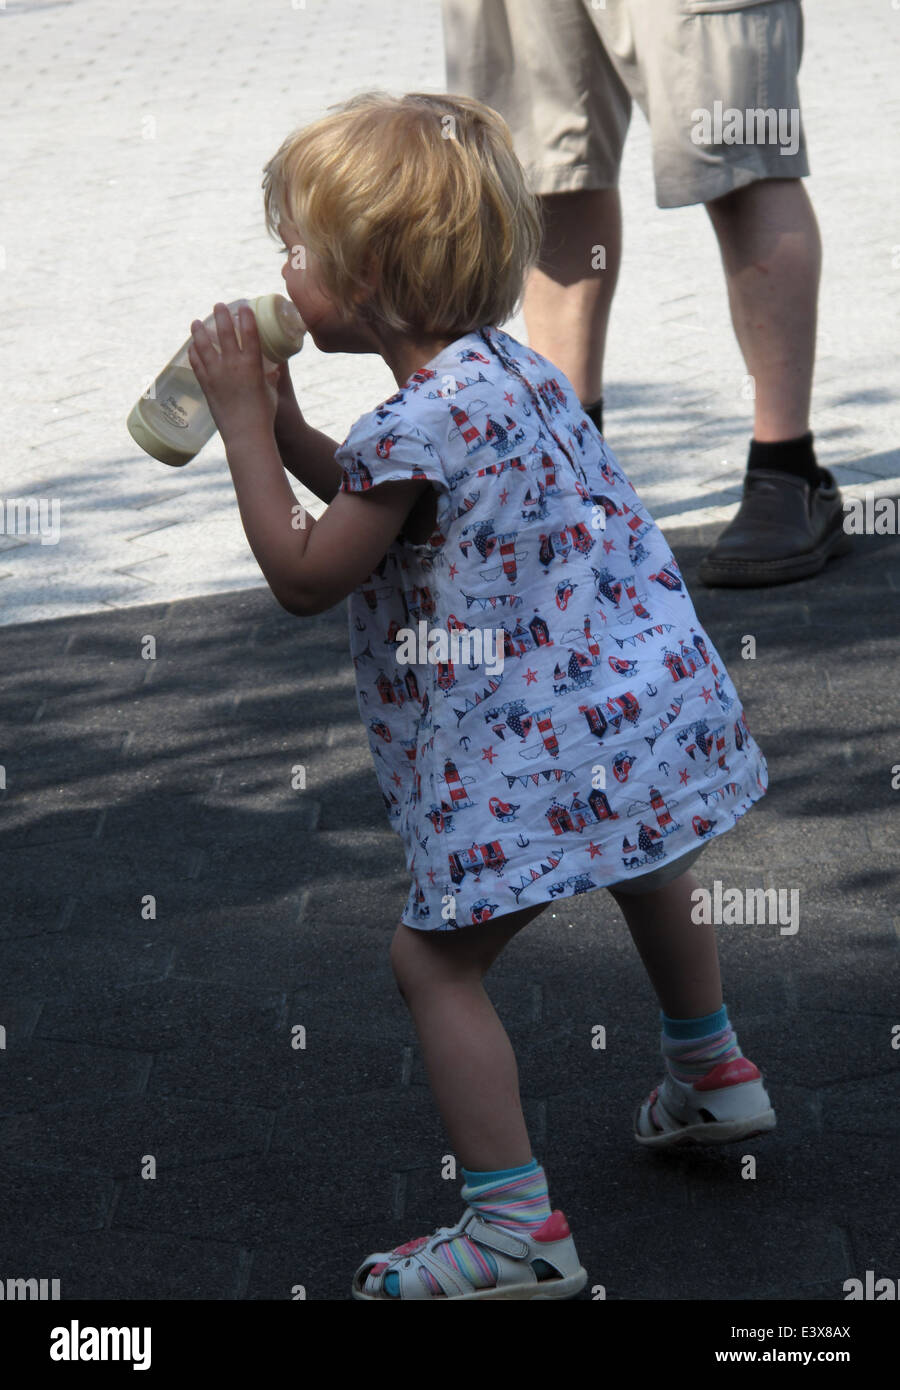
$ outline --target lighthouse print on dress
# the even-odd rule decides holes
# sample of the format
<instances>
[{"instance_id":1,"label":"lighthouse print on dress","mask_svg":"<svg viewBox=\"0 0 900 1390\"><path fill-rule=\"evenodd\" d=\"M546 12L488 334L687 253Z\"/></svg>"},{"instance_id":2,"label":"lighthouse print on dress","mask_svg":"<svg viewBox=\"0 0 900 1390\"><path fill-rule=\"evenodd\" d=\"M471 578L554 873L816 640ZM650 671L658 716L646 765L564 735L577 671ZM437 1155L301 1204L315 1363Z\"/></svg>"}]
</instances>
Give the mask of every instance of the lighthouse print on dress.
<instances>
[{"instance_id":1,"label":"lighthouse print on dress","mask_svg":"<svg viewBox=\"0 0 900 1390\"><path fill-rule=\"evenodd\" d=\"M337 453L344 491L365 492L385 481L427 479L437 494L435 530L422 545L399 537L349 601L349 624L358 700L390 824L403 841L412 883L402 921L421 930L451 930L637 877L728 830L767 790L767 770L721 656L699 622L672 551L558 368L499 329L486 327L458 339L410 377L399 391L356 422ZM398 662L399 633L424 620L428 628L486 639L449 644L447 661ZM504 660L490 668L467 654L496 649Z\"/></svg>"}]
</instances>

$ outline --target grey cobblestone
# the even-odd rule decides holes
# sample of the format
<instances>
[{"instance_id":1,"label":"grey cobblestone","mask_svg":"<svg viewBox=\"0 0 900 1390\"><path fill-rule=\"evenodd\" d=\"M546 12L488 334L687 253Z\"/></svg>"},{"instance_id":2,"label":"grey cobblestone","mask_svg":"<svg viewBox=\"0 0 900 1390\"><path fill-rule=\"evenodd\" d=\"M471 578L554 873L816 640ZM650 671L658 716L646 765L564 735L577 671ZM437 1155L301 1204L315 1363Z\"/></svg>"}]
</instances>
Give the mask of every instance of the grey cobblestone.
<instances>
[{"instance_id":1,"label":"grey cobblestone","mask_svg":"<svg viewBox=\"0 0 900 1390\"><path fill-rule=\"evenodd\" d=\"M35 1237L64 1220L71 1231L98 1222L95 1193L115 1191L108 1235L137 1241L128 1270L99 1265L117 1247L105 1242L67 1282L68 1297L123 1296L147 1287L164 1297L288 1297L285 1270L315 1298L345 1298L348 1278L365 1251L457 1219L458 1186L439 1177L448 1145L433 1109L414 1032L391 975L387 948L407 889L401 844L388 830L351 691L324 701L317 678L320 637L337 665L347 629L344 604L305 630L257 592L186 601L150 611L173 660L163 688L112 680L116 736L103 738L104 669L117 674L146 613L94 615L6 629L18 672L49 693L39 724L9 724L8 747L28 762L30 777L7 788L5 842L18 856L5 893L2 1021L9 1031L0 1150L19 1172L65 1179ZM750 1193L731 1156L702 1154L659 1163L631 1149L630 1116L639 1095L659 1078L658 1021L646 979L610 899L594 893L550 907L497 965L490 989L516 1048L529 1130L592 1273L612 1297L837 1297L849 1256L872 1268L864 1237L875 1212L896 1213L891 1151L897 1053L891 1046L897 974L896 859L889 854L892 689L883 640L896 631L886 612L879 640L860 630L857 603L900 565L897 541L865 541L824 575L786 590L782 614L774 591L704 592L693 580L707 536L696 527L672 537L700 613L729 663L770 763L773 790L749 818L709 849L701 873L739 887L796 885L804 908L795 938L772 927L719 929L727 996L746 1052L765 1068L780 1126L757 1152L764 1180ZM705 1248L697 1233L715 1212L716 1227L741 1255L698 1274ZM683 1241L681 1275L655 1265L657 1246L638 1237L665 1222L668 1240ZM248 742L228 736L216 713L238 683ZM308 787L292 800L280 790L286 766L309 762ZM154 1191L134 1173L135 1153L161 1151ZM185 1242L161 1287L155 1251L170 1238ZM749 1219L767 1221L772 1236L746 1256ZM759 634L757 658L740 661L741 637ZM848 710L886 711L858 730ZM139 916L144 893L157 896L157 918ZM595 1023L607 1028L607 1048L590 1048ZM294 1025L307 1029L306 1048L290 1047ZM228 640L237 620L255 640ZM60 810L61 768L72 795ZM347 1155L335 1190L335 1157ZM131 734L127 758L113 751Z\"/></svg>"},{"instance_id":2,"label":"grey cobblestone","mask_svg":"<svg viewBox=\"0 0 900 1390\"><path fill-rule=\"evenodd\" d=\"M260 182L263 165L289 130L321 114L328 104L368 87L441 91L445 85L440 6L357 0L259 0L255 7L150 0L124 15L117 0L80 0L48 6L10 0L0 15L7 56L7 118L3 173L17 194L3 222L0 428L10 443L0 464L0 496L59 498L62 530L58 546L0 533L0 625L263 586L246 542L218 436L186 470L171 469L143 455L126 432L125 417L140 393L216 300L282 289L275 246L264 234ZM812 168L808 186L821 226L825 251L812 427L821 461L857 496L878 479L900 479L895 353L900 287L896 182L890 133L900 123L900 102L893 77L900 48L900 13L879 0L857 4L851 31L842 0L808 2L800 89ZM609 440L651 510L664 525L728 514L739 495L750 429L750 404L740 396L745 369L732 333L715 239L702 208L657 210L652 189L648 127L636 109L623 161L624 257L610 328L605 415ZM355 419L396 388L380 358L330 356L308 342L291 367L301 405L315 426L342 440ZM51 186L66 216L44 237L34 235L34 213ZM296 483L297 494L317 515L324 506ZM524 337L521 313L507 327Z\"/></svg>"}]
</instances>

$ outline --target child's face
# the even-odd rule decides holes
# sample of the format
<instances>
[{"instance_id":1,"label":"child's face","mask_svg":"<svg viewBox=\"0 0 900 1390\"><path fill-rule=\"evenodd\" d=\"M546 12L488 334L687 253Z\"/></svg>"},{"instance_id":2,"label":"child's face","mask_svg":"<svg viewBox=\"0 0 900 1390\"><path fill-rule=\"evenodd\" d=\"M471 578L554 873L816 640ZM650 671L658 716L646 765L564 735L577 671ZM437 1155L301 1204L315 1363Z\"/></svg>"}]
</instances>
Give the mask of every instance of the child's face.
<instances>
[{"instance_id":1,"label":"child's face","mask_svg":"<svg viewBox=\"0 0 900 1390\"><path fill-rule=\"evenodd\" d=\"M319 261L310 248L305 246L295 227L283 222L278 225L279 234L288 250L286 262L281 271L289 297L297 308L316 345L321 351L364 352L380 351L379 345L365 324L355 319L349 322L342 319L321 281Z\"/></svg>"}]
</instances>

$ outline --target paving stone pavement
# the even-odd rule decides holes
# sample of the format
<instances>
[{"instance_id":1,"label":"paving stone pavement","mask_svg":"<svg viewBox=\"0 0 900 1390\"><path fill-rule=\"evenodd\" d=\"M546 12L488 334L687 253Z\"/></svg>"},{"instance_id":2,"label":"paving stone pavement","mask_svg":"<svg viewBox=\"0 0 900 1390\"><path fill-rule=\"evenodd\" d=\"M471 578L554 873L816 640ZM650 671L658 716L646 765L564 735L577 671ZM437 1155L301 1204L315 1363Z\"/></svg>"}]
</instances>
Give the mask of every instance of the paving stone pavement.
<instances>
[{"instance_id":1,"label":"paving stone pavement","mask_svg":"<svg viewBox=\"0 0 900 1390\"><path fill-rule=\"evenodd\" d=\"M440 1177L448 1144L430 1099L414 1033L390 972L388 946L408 889L400 843L388 829L354 695L344 605L304 622L283 613L264 584L246 542L218 440L182 472L143 457L123 427L134 399L214 301L281 287L275 250L261 229L260 169L286 132L357 89L442 90L443 53L438 6L341 0L116 4L114 0L5 0L0 23L8 65L4 184L20 193L3 216L0 336L1 496L59 498L63 527L58 545L0 532L2 802L0 926L0 1274L61 1277L63 1299L288 1300L299 1283L313 1300L343 1299L362 1256L459 1218L458 1184ZM653 201L646 123L636 111L622 173L627 242L609 343L607 431L613 447L672 544L770 762L771 793L698 865L703 883L801 890L801 928L720 927L725 993L745 1051L764 1068L780 1121L775 1134L734 1150L650 1156L630 1139L632 1109L660 1075L657 1005L611 898L598 891L550 908L501 957L487 983L516 1047L529 1130L591 1277L612 1299L841 1299L844 1278L897 1274L897 1012L896 651L900 556L896 537L863 537L820 578L770 591L703 591L696 564L738 493L750 423L714 240L702 209L657 210ZM818 450L848 493L900 495L894 350L900 273L895 146L900 13L887 3L808 3L801 88L825 258L813 423ZM310 422L337 437L395 385L380 359L330 357L307 344L292 371ZM741 1178L742 1153L758 1158L756 1180ZM743 635L757 636L757 658L741 659ZM595 1024L607 1027L607 1048L591 1048ZM157 1160L155 1181L140 1176L146 1154Z\"/></svg>"},{"instance_id":2,"label":"paving stone pavement","mask_svg":"<svg viewBox=\"0 0 900 1390\"><path fill-rule=\"evenodd\" d=\"M0 1273L61 1278L63 1299L288 1300L298 1284L312 1300L343 1300L362 1257L459 1219L459 1184L441 1177L449 1145L431 1101L414 1031L389 969L389 943L408 891L401 843L388 828L354 694L345 604L308 621L288 616L266 590L238 592L7 627L3 634L4 801L0 1021L6 1031L0 1106ZM612 898L598 890L550 907L506 950L487 983L515 1046L532 1144L571 1223L591 1283L613 1299L842 1299L844 1279L897 1272L898 1051L893 1047L898 975L895 670L900 557L898 537L863 537L819 578L769 591L704 591L695 574L715 526L676 531L670 536L698 608L735 680L771 769L771 792L731 833L711 843L698 867L703 884L800 891L798 932L774 924L718 928L726 998L744 1050L763 1068L779 1118L774 1134L718 1151L648 1155L631 1140L632 1109L660 1076L657 1004ZM756 1180L741 1177L745 1154L757 1158ZM596 1024L607 1029L606 1049L591 1047ZM747 633L757 639L756 658L742 659ZM156 1160L156 1179L141 1176L148 1154Z\"/></svg>"},{"instance_id":3,"label":"paving stone pavement","mask_svg":"<svg viewBox=\"0 0 900 1390\"><path fill-rule=\"evenodd\" d=\"M0 462L0 497L59 503L59 542L0 526L0 625L261 586L261 576L246 543L218 436L187 469L171 469L142 454L124 427L131 406L215 301L283 289L280 260L262 222L261 170L287 133L359 89L445 91L443 35L437 1L371 0L150 0L123 8L118 0L6 0L0 18L6 65L6 124L0 159L4 187L13 189L0 228L0 430L7 444ZM859 0L848 23L845 0L809 0L800 89L813 175L806 182L822 229L824 260L812 425L820 458L851 496L876 480L900 479L895 339L900 295L896 130L900 124L900 11L885 0ZM743 364L732 333L716 241L701 207L661 210L654 205L647 122L635 109L621 176L626 245L608 343L605 422L610 443L663 526L717 519L739 496L752 420ZM397 388L381 358L323 354L308 342L291 368L301 406L313 425L342 441L354 420ZM520 314L506 327L525 338ZM46 218L49 189L56 216Z\"/></svg>"}]
</instances>

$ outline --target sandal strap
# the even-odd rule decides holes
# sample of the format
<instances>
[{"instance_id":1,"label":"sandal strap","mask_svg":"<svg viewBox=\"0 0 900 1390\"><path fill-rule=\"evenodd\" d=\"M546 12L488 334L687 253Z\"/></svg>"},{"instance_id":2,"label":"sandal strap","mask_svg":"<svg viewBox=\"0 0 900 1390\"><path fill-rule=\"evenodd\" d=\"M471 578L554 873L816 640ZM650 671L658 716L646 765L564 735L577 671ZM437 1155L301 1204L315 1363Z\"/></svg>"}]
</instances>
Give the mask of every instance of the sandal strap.
<instances>
[{"instance_id":1,"label":"sandal strap","mask_svg":"<svg viewBox=\"0 0 900 1390\"><path fill-rule=\"evenodd\" d=\"M464 1232L467 1237L493 1250L516 1259L524 1259L528 1255L530 1247L527 1242L507 1231L487 1224L476 1213L465 1226Z\"/></svg>"},{"instance_id":2,"label":"sandal strap","mask_svg":"<svg viewBox=\"0 0 900 1390\"><path fill-rule=\"evenodd\" d=\"M424 1290L417 1266L426 1268L436 1280L443 1293L448 1297L473 1293L473 1285L463 1276L457 1273L443 1260L433 1255L428 1247L424 1247L405 1260L401 1260L390 1267L399 1275L400 1297L406 1300L432 1297Z\"/></svg>"},{"instance_id":3,"label":"sandal strap","mask_svg":"<svg viewBox=\"0 0 900 1390\"><path fill-rule=\"evenodd\" d=\"M475 1288L465 1276L456 1271L435 1253L438 1246L455 1237L463 1236L504 1256L519 1260L525 1259L529 1252L529 1244L510 1233L489 1225L480 1218L474 1209L469 1208L455 1227L439 1229L426 1244L407 1256L392 1255L389 1268L398 1275L401 1299L420 1299L428 1296L423 1290L418 1268L425 1267L434 1278L446 1296L470 1294ZM502 1260L498 1282L502 1282L504 1270ZM381 1277L381 1288L384 1284L385 1269Z\"/></svg>"}]
</instances>

